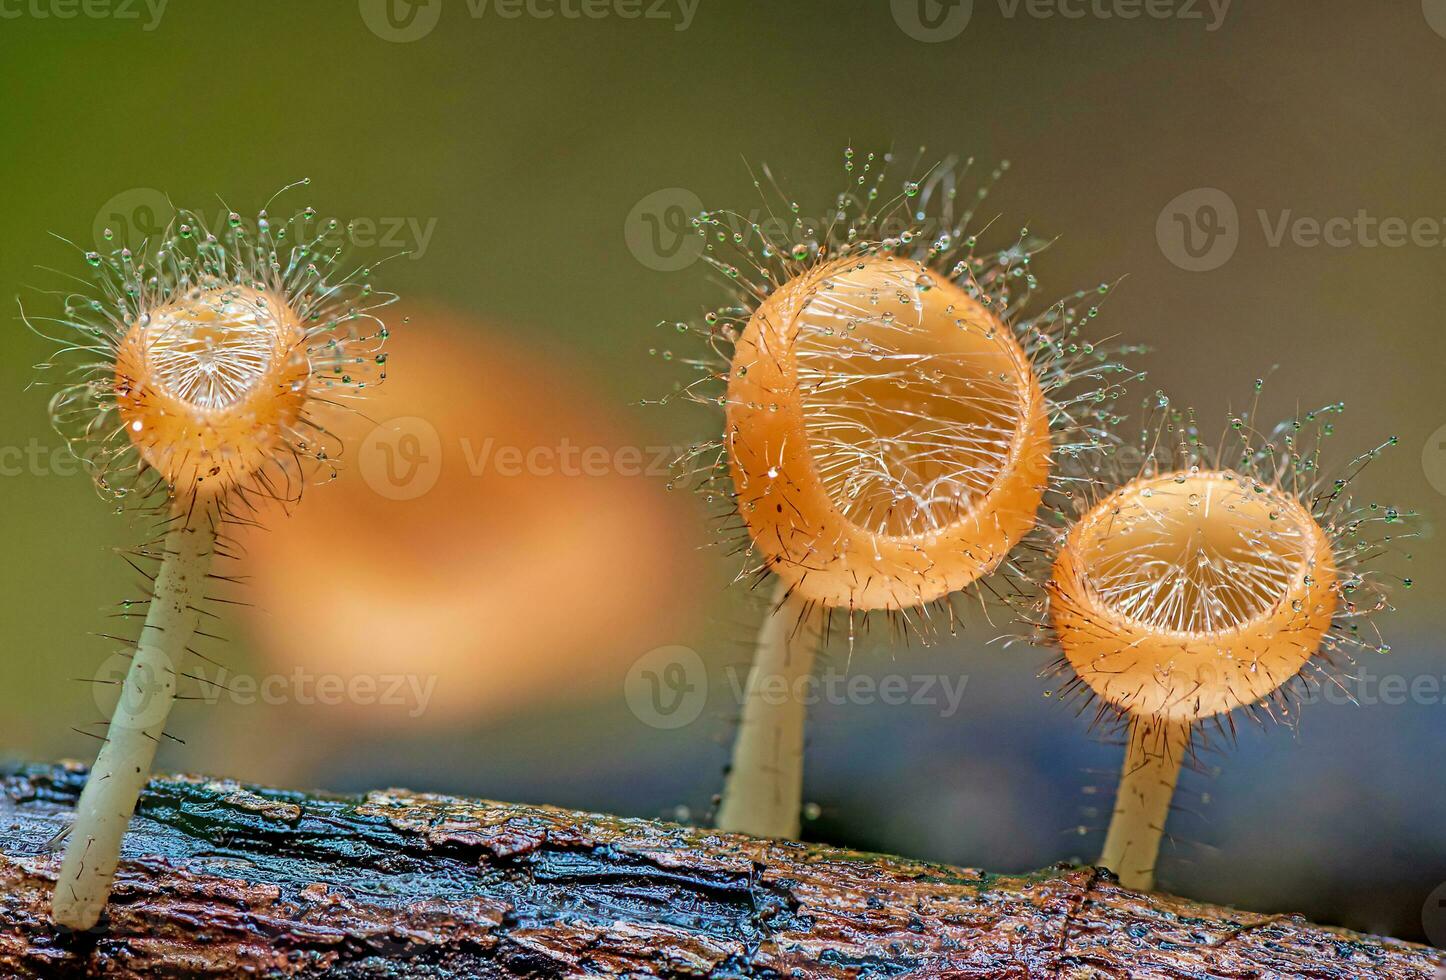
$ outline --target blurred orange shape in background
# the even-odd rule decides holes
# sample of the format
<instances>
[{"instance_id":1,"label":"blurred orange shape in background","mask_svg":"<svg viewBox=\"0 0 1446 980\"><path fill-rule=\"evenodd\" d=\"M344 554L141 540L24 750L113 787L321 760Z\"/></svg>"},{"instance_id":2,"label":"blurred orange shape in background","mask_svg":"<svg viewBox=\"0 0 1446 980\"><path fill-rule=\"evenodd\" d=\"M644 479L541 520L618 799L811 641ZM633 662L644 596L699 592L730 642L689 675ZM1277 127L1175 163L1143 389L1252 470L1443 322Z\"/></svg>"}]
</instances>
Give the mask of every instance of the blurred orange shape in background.
<instances>
[{"instance_id":1,"label":"blurred orange shape in background","mask_svg":"<svg viewBox=\"0 0 1446 980\"><path fill-rule=\"evenodd\" d=\"M685 493L667 491L667 447L641 445L627 406L590 390L579 374L546 351L530 350L509 334L451 314L428 310L392 317L387 379L355 413L333 426L348 446L339 479L308 490L290 518L262 515L264 530L242 529L243 567L255 609L247 614L263 670L378 679L383 685L400 674L423 686L436 679L422 714L413 705L378 704L382 690L344 701L335 716L361 728L403 724L432 728L484 722L543 703L596 695L615 684L618 698L628 665L652 646L677 641L697 607L702 524Z\"/></svg>"}]
</instances>

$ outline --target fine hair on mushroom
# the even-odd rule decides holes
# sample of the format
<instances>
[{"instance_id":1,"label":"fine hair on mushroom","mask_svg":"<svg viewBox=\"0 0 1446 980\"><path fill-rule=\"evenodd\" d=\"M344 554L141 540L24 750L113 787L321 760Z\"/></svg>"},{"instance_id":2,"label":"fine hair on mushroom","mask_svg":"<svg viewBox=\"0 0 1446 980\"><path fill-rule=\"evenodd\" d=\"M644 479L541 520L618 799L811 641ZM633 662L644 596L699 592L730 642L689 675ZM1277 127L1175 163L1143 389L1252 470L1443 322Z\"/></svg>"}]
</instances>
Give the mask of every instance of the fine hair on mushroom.
<instances>
[{"instance_id":1,"label":"fine hair on mushroom","mask_svg":"<svg viewBox=\"0 0 1446 980\"><path fill-rule=\"evenodd\" d=\"M981 185L969 178L970 164L949 160L926 168L922 151L896 183L894 155L845 150L846 187L819 218L807 218L767 171L754 182L762 206L749 217L734 211L705 211L693 220L708 268L718 275L730 299L693 322L664 323L704 353L655 352L696 372L671 397L723 409L720 438L694 445L680 458L678 482L689 482L720 510L718 543L743 560L738 577L755 589L772 579L771 604L758 635L738 732L716 822L721 829L788 839L799 835L805 715L796 693L831 634L845 632L850 647L875 614L886 618L894 636L928 640L957 626L955 599L1001 568L1008 574L1010 552L1032 531L1041 502L1063 488L1052 461L1059 455L1088 455L1108 441L1125 349L1083 337L1111 285L1081 289L1036 311L1033 258L1048 245L1023 229L1002 249L982 246L975 216L1004 163Z\"/></svg>"},{"instance_id":2,"label":"fine hair on mushroom","mask_svg":"<svg viewBox=\"0 0 1446 980\"><path fill-rule=\"evenodd\" d=\"M21 310L26 324L57 345L43 379L57 388L51 400L52 419L104 494L152 525L154 537L124 557L146 580L145 595L122 603L126 615L144 620L136 637L114 636L129 663L104 735L84 728L102 742L70 829L51 907L57 924L84 930L96 924L107 902L127 827L151 767L174 702L188 698L186 683L215 684L187 666L188 657L211 659L200 651L221 589L235 578L216 569L215 560L234 556L233 528L254 522L266 501L293 502L307 483L332 477L341 446L328 432L327 419L385 376L385 327L377 313L396 298L371 286L371 267L348 263L344 227L306 207L279 221L264 210L247 218L223 204L218 228L194 211L180 209L157 239L97 251L80 250L90 278L72 277L64 290L45 291L51 311Z\"/></svg>"},{"instance_id":3,"label":"fine hair on mushroom","mask_svg":"<svg viewBox=\"0 0 1446 980\"><path fill-rule=\"evenodd\" d=\"M1249 412L1230 412L1217 439L1202 431L1193 410L1178 411L1160 391L1146 405L1149 416L1135 451L1117 454L1085 480L1071 521L1060 525L1048 581L1037 609L1039 633L1062 653L1048 673L1063 679L1062 693L1097 723L1122 728L1126 746L1123 770L1099 864L1115 872L1128 887L1153 888L1159 851L1181 766L1210 737L1233 742L1237 717L1294 724L1300 696L1321 684L1344 684L1358 651L1388 652L1372 617L1390 607L1389 586L1412 584L1379 568L1383 557L1400 552L1414 535L1411 513L1358 498L1352 484L1373 459L1396 439L1333 466L1327 445L1343 403L1298 414L1262 432L1257 425L1260 380Z\"/></svg>"}]
</instances>

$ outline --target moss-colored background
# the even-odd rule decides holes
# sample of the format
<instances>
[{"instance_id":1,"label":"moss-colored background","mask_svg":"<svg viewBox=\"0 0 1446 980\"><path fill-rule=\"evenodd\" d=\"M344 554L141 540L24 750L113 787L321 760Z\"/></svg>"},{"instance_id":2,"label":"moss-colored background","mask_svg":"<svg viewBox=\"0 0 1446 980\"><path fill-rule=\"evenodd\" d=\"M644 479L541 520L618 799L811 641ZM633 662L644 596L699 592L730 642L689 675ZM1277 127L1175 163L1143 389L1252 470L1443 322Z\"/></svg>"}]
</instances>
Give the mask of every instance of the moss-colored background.
<instances>
[{"instance_id":1,"label":"moss-colored background","mask_svg":"<svg viewBox=\"0 0 1446 980\"><path fill-rule=\"evenodd\" d=\"M410 44L379 39L355 2L172 0L153 31L140 19L36 16L65 9L65 0L26 0L0 17L0 294L44 304L26 285L53 283L37 266L78 267L50 232L85 242L104 203L130 188L154 188L211 212L216 193L251 211L287 181L312 177L305 199L326 213L437 219L425 255L390 265L386 283L407 296L454 308L537 356L533 391L546 398L550 357L580 368L631 438L646 446L698 436L705 416L629 406L667 388L677 373L647 356L657 320L692 314L718 297L699 270L661 273L634 259L623 224L637 201L662 188L685 187L711 206L753 203L747 164L765 163L816 213L839 187L842 146L964 153L1014 164L989 209L1062 240L1038 265L1048 292L1128 274L1101 327L1153 345L1150 382L1217 419L1272 365L1273 413L1344 398L1338 453L1400 437L1362 485L1369 495L1423 510L1429 520L1389 630L1394 659L1372 671L1442 679L1446 553L1429 531L1446 483L1446 405L1446 247L1270 246L1257 216L1446 218L1446 42L1443 4L1316 0L1231 5L1216 31L1204 19L1038 18L1003 0L975 0L968 28L945 43L921 43L900 29L887 2L702 0L686 30L674 19L470 17L464 0L441 0L438 29ZM1446 703L1439 697L1359 706L1312 705L1298 734L1248 731L1218 759L1219 777L1191 779L1164 883L1196 897L1305 913L1356 927L1446 941L1446 914L1426 899L1446 878ZM820 838L1007 870L1095 852L1099 835L1080 837L1082 786L1109 788L1118 750L1088 739L1083 724L1041 697L1043 653L985 645L998 631L983 623L931 652L872 643L850 669L969 674L969 693L955 718L922 707L822 707L814 718L809 794L823 809L809 832ZM424 732L358 727L336 736L326 712L221 706L187 718L163 765L345 789L391 782L648 814L708 807L730 732L724 695L691 727L664 733L640 724L624 704L621 669L558 704L539 699ZM84 480L47 463L0 477L5 557L0 563L0 752L22 757L89 756L93 743L69 730L96 711L83 684L108 647L85 632L108 629L103 607L128 593L135 576L106 550L137 539ZM743 659L749 612L724 593L725 559L694 551L697 540L677 540L700 585L656 594L672 625L663 641L694 646L717 668ZM1232 259L1211 272L1183 272L1156 245L1156 220L1167 201L1198 186L1224 189L1240 209L1241 241ZM25 388L48 346L16 321L0 334L0 446L54 449L42 392ZM230 663L258 671L247 628L231 626ZM550 615L569 616L568 583L557 582Z\"/></svg>"}]
</instances>

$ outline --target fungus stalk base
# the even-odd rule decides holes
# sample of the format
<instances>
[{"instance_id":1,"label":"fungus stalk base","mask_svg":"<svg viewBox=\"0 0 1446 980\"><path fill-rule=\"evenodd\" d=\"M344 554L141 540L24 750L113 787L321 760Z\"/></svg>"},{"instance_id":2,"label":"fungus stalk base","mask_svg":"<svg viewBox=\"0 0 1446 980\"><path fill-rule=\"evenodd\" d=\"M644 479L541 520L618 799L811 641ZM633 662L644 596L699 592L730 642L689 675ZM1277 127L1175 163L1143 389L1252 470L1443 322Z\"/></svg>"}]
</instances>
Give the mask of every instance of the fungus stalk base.
<instances>
[{"instance_id":1,"label":"fungus stalk base","mask_svg":"<svg viewBox=\"0 0 1446 980\"><path fill-rule=\"evenodd\" d=\"M1190 724L1161 719L1133 718L1130 723L1127 753L1110 825L1099 864L1115 873L1126 887L1146 891L1153 889L1158 853L1173 795L1189 740Z\"/></svg>"},{"instance_id":2,"label":"fungus stalk base","mask_svg":"<svg viewBox=\"0 0 1446 980\"><path fill-rule=\"evenodd\" d=\"M820 640L822 614L816 604L811 611L798 594L788 595L788 584L779 581L772 610L761 627L756 655L749 673L741 721L717 819L719 830L768 838L797 839L801 829L803 749L807 708L802 698L806 681L811 676Z\"/></svg>"},{"instance_id":3,"label":"fungus stalk base","mask_svg":"<svg viewBox=\"0 0 1446 980\"><path fill-rule=\"evenodd\" d=\"M75 929L89 929L97 923L107 901L119 859L121 843L148 775L176 694L178 665L199 623L198 603L202 600L215 545L214 516L199 506L188 516L184 511L175 517L175 527L165 536L165 556L155 581L147 617L103 745L80 798L54 894L52 911L55 923Z\"/></svg>"}]
</instances>

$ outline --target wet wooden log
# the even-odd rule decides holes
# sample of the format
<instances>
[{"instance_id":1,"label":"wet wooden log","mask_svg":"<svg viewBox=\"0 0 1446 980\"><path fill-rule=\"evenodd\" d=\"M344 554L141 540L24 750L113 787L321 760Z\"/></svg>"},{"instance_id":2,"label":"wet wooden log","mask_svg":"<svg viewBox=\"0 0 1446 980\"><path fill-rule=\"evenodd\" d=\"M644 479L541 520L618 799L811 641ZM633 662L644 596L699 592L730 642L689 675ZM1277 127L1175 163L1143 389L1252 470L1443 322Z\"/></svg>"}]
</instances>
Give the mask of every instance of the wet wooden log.
<instances>
[{"instance_id":1,"label":"wet wooden log","mask_svg":"<svg viewBox=\"0 0 1446 980\"><path fill-rule=\"evenodd\" d=\"M310 795L187 776L156 778L142 799L106 917L95 931L71 934L50 924L47 906L59 864L54 838L64 827L85 775L75 767L27 767L6 772L0 835L0 976L21 978L110 977L474 978L596 976L839 978L901 976L980 978L1436 978L1443 956L1420 946L1312 925L1298 917L1254 914L1125 890L1101 870L1060 866L1030 875L1006 876L810 845L768 842L652 821L388 790L357 797Z\"/></svg>"}]
</instances>

